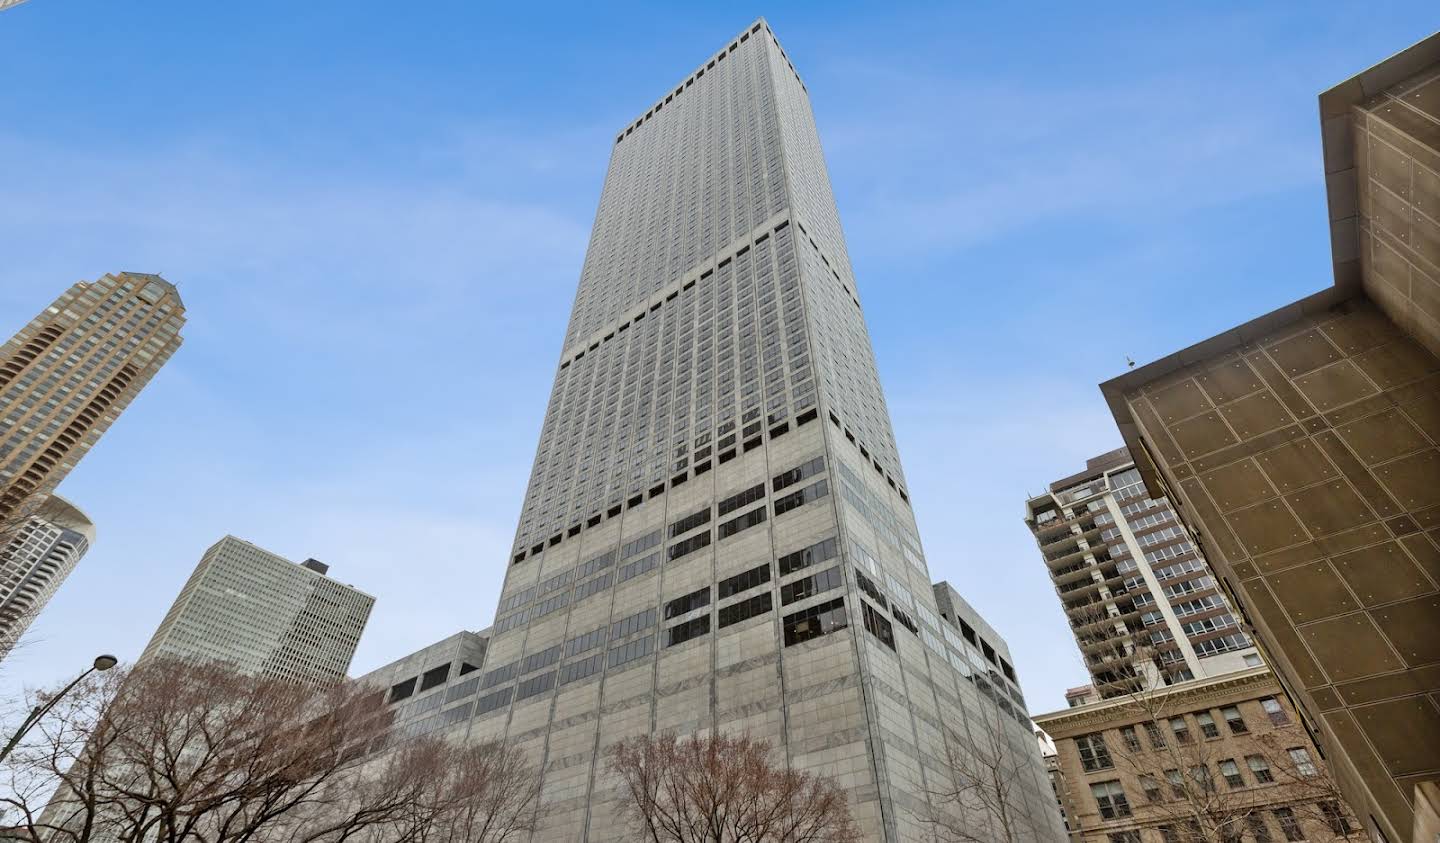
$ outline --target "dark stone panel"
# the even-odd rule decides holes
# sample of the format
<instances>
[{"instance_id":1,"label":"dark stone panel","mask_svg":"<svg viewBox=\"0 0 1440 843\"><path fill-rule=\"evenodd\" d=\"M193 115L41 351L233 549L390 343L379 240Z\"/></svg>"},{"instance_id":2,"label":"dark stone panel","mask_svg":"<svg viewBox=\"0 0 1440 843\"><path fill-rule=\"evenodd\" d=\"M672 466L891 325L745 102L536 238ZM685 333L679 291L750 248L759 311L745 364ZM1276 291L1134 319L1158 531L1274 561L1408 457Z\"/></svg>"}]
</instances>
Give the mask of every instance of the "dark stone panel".
<instances>
[{"instance_id":1,"label":"dark stone panel","mask_svg":"<svg viewBox=\"0 0 1440 843\"><path fill-rule=\"evenodd\" d=\"M1212 409L1213 405L1196 383L1189 378L1174 385L1150 394L1149 398L1159 416L1167 425Z\"/></svg>"},{"instance_id":2,"label":"dark stone panel","mask_svg":"<svg viewBox=\"0 0 1440 843\"><path fill-rule=\"evenodd\" d=\"M1168 429L1187 457L1191 459L1228 447L1238 441L1217 412L1211 411L1196 417L1170 425Z\"/></svg>"},{"instance_id":3,"label":"dark stone panel","mask_svg":"<svg viewBox=\"0 0 1440 843\"><path fill-rule=\"evenodd\" d=\"M1317 410L1325 412L1367 397L1376 393L1377 389L1351 361L1343 360L1335 364L1295 379L1295 385Z\"/></svg>"},{"instance_id":4,"label":"dark stone panel","mask_svg":"<svg viewBox=\"0 0 1440 843\"><path fill-rule=\"evenodd\" d=\"M1268 347L1267 351L1287 376L1292 378L1339 360L1341 356L1338 350L1317 330L1309 330Z\"/></svg>"},{"instance_id":5,"label":"dark stone panel","mask_svg":"<svg viewBox=\"0 0 1440 843\"><path fill-rule=\"evenodd\" d=\"M1291 569L1264 577L1272 591L1297 625L1338 615L1355 610L1359 604L1340 577L1333 571L1328 563L1322 561Z\"/></svg>"},{"instance_id":6,"label":"dark stone panel","mask_svg":"<svg viewBox=\"0 0 1440 843\"><path fill-rule=\"evenodd\" d=\"M1251 459L1245 459L1202 475L1201 480L1222 512L1226 512L1255 504L1278 495L1264 474Z\"/></svg>"},{"instance_id":7,"label":"dark stone panel","mask_svg":"<svg viewBox=\"0 0 1440 843\"><path fill-rule=\"evenodd\" d=\"M1196 378L1212 402L1219 404L1231 401L1254 392L1262 388L1265 384L1244 359L1236 359L1213 367L1202 372Z\"/></svg>"},{"instance_id":8,"label":"dark stone panel","mask_svg":"<svg viewBox=\"0 0 1440 843\"><path fill-rule=\"evenodd\" d=\"M1330 458L1379 517L1386 518L1399 514L1401 509L1376 481L1374 477L1344 445L1334 432L1327 432L1314 437Z\"/></svg>"},{"instance_id":9,"label":"dark stone panel","mask_svg":"<svg viewBox=\"0 0 1440 843\"><path fill-rule=\"evenodd\" d=\"M1397 409L1391 409L1357 420L1336 428L1338 433L1363 462L1372 465L1428 447L1429 441Z\"/></svg>"},{"instance_id":10,"label":"dark stone panel","mask_svg":"<svg viewBox=\"0 0 1440 843\"><path fill-rule=\"evenodd\" d=\"M1315 410L1305 398L1265 354L1257 353L1247 356L1248 360L1259 373L1265 383L1285 405L1296 418L1306 419L1315 414Z\"/></svg>"},{"instance_id":11,"label":"dark stone panel","mask_svg":"<svg viewBox=\"0 0 1440 843\"><path fill-rule=\"evenodd\" d=\"M1296 421L1282 404L1269 392L1265 391L1251 395L1220 408L1220 413L1239 437L1243 440L1248 440L1292 423Z\"/></svg>"},{"instance_id":12,"label":"dark stone panel","mask_svg":"<svg viewBox=\"0 0 1440 843\"><path fill-rule=\"evenodd\" d=\"M1440 453L1433 449L1391 461L1376 468L1375 472L1379 480L1406 509L1412 512L1440 504Z\"/></svg>"},{"instance_id":13,"label":"dark stone panel","mask_svg":"<svg viewBox=\"0 0 1440 843\"><path fill-rule=\"evenodd\" d=\"M1257 461L1279 492L1286 493L1333 478L1339 474L1320 449L1308 439L1302 439L1258 455Z\"/></svg>"},{"instance_id":14,"label":"dark stone panel","mask_svg":"<svg viewBox=\"0 0 1440 843\"><path fill-rule=\"evenodd\" d=\"M1313 652L1321 658L1325 671L1334 683L1347 681L1401 669L1405 664L1391 650L1385 638L1365 614L1358 613L1325 620L1299 627L1298 631Z\"/></svg>"},{"instance_id":15,"label":"dark stone panel","mask_svg":"<svg viewBox=\"0 0 1440 843\"><path fill-rule=\"evenodd\" d=\"M1377 751L1388 772L1392 775L1405 775L1433 770L1440 753L1440 713L1427 697L1407 697L1352 709L1356 722Z\"/></svg>"},{"instance_id":16,"label":"dark stone panel","mask_svg":"<svg viewBox=\"0 0 1440 843\"><path fill-rule=\"evenodd\" d=\"M1433 586L1396 542L1385 542L1338 556L1332 560L1336 569L1349 585L1352 591L1367 607L1421 595L1433 591Z\"/></svg>"},{"instance_id":17,"label":"dark stone panel","mask_svg":"<svg viewBox=\"0 0 1440 843\"><path fill-rule=\"evenodd\" d=\"M1275 500L1230 513L1224 517L1240 540L1243 546L1250 555L1262 554L1305 541L1308 537L1304 532L1299 522L1281 500Z\"/></svg>"},{"instance_id":18,"label":"dark stone panel","mask_svg":"<svg viewBox=\"0 0 1440 843\"><path fill-rule=\"evenodd\" d=\"M1440 662L1440 595L1433 594L1382 607L1374 611L1375 620L1392 644L1411 667Z\"/></svg>"}]
</instances>

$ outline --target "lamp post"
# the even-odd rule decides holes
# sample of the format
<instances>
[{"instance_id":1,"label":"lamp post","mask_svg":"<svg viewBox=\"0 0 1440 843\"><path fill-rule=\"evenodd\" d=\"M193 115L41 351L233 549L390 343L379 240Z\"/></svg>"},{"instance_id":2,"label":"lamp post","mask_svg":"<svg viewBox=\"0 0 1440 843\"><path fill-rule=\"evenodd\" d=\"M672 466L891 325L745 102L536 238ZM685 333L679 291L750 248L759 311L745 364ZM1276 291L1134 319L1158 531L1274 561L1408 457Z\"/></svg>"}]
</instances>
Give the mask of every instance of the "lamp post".
<instances>
[{"instance_id":1,"label":"lamp post","mask_svg":"<svg viewBox=\"0 0 1440 843\"><path fill-rule=\"evenodd\" d=\"M35 706L25 720L0 753L0 762L4 761L31 728L79 683L94 671L106 671L117 665L118 661L113 655L103 654L94 659L92 667L83 672L58 693Z\"/></svg>"}]
</instances>

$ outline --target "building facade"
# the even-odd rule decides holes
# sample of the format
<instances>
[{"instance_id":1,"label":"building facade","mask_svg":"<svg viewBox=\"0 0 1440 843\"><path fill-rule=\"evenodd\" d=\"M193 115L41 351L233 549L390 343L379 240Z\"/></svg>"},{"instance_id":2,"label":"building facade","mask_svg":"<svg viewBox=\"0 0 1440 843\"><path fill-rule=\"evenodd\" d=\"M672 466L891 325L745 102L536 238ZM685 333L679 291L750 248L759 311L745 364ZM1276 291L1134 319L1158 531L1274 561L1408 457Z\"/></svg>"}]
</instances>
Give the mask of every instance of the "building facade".
<instances>
[{"instance_id":1,"label":"building facade","mask_svg":"<svg viewBox=\"0 0 1440 843\"><path fill-rule=\"evenodd\" d=\"M243 673L318 685L344 680L375 599L369 595L327 577L328 567L312 558L299 565L232 536L226 536L207 550L137 662L141 664L159 658L227 662Z\"/></svg>"},{"instance_id":2,"label":"building facade","mask_svg":"<svg viewBox=\"0 0 1440 843\"><path fill-rule=\"evenodd\" d=\"M1089 460L1086 470L1050 484L1048 493L1028 500L1025 519L1034 534L1097 692L1104 697L1123 695L1137 688L1210 677L1262 663L1200 550L1196 547L1166 497L1149 495L1129 451L1122 448Z\"/></svg>"},{"instance_id":3,"label":"building facade","mask_svg":"<svg viewBox=\"0 0 1440 843\"><path fill-rule=\"evenodd\" d=\"M1440 582L1440 212L1440 35L1434 35L1320 96L1335 286L1101 385L1151 496L1171 499L1249 624L1357 811L1377 839L1430 841L1440 824Z\"/></svg>"},{"instance_id":4,"label":"building facade","mask_svg":"<svg viewBox=\"0 0 1440 843\"><path fill-rule=\"evenodd\" d=\"M393 735L399 741L444 730L469 719L478 693L481 667L484 662L489 630L478 632L462 631L358 677L356 681L384 690L386 701L394 714Z\"/></svg>"},{"instance_id":5,"label":"building facade","mask_svg":"<svg viewBox=\"0 0 1440 843\"><path fill-rule=\"evenodd\" d=\"M1068 792L1067 817L1072 840L1102 843L1200 843L1204 841L1364 841L1369 839L1347 806L1269 668L1258 667L1097 701L1035 718L1037 725L1051 735L1056 748L1056 775Z\"/></svg>"},{"instance_id":6,"label":"building facade","mask_svg":"<svg viewBox=\"0 0 1440 843\"><path fill-rule=\"evenodd\" d=\"M0 348L0 526L28 516L26 505L51 492L179 347L186 311L174 286L157 275L124 272L73 285Z\"/></svg>"},{"instance_id":7,"label":"building facade","mask_svg":"<svg viewBox=\"0 0 1440 843\"><path fill-rule=\"evenodd\" d=\"M95 540L95 529L88 517L66 500L50 494L0 551L0 660L7 656Z\"/></svg>"},{"instance_id":8,"label":"building facade","mask_svg":"<svg viewBox=\"0 0 1440 843\"><path fill-rule=\"evenodd\" d=\"M953 778L940 748L1014 738L1027 760L1016 791L1029 840L1064 838L1014 678L940 615L909 500L805 86L764 20L758 21L684 78L617 134L510 559L473 717L462 729L472 740L505 737L536 758L544 774L541 840L610 840L625 836L605 769L608 747L631 734L721 729L767 738L792 765L838 778L870 840L925 840L932 799ZM977 814L964 820L982 830L990 820Z\"/></svg>"}]
</instances>

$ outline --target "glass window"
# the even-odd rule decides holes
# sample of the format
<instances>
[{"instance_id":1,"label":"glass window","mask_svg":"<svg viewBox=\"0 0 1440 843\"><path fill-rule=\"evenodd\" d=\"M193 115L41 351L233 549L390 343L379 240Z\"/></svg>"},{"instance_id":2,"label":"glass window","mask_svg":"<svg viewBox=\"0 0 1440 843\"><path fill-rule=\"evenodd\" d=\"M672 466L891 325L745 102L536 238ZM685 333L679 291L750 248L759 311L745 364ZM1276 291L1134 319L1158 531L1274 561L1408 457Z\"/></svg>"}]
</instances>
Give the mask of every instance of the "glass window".
<instances>
[{"instance_id":1,"label":"glass window","mask_svg":"<svg viewBox=\"0 0 1440 843\"><path fill-rule=\"evenodd\" d=\"M1090 787L1102 817L1106 819L1113 819L1131 816L1131 809L1122 787L1118 779L1104 782L1093 783Z\"/></svg>"}]
</instances>

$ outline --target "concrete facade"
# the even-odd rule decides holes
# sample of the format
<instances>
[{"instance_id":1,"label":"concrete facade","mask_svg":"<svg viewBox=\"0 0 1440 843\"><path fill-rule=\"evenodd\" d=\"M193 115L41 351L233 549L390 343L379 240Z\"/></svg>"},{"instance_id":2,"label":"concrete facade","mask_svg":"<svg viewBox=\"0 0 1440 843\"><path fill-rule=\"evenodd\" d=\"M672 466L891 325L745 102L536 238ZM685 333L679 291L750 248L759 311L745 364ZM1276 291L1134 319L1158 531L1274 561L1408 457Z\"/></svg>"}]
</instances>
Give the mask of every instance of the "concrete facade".
<instances>
[{"instance_id":1,"label":"concrete facade","mask_svg":"<svg viewBox=\"0 0 1440 843\"><path fill-rule=\"evenodd\" d=\"M75 284L0 348L0 526L10 518L28 516L27 507L55 488L181 344L185 309L174 286L157 275L123 272Z\"/></svg>"},{"instance_id":2,"label":"concrete facade","mask_svg":"<svg viewBox=\"0 0 1440 843\"><path fill-rule=\"evenodd\" d=\"M9 653L95 540L95 528L87 516L63 498L50 494L0 552L0 660Z\"/></svg>"},{"instance_id":3,"label":"concrete facade","mask_svg":"<svg viewBox=\"0 0 1440 843\"><path fill-rule=\"evenodd\" d=\"M1434 820L1426 789L1440 777L1440 366L1434 281L1440 276L1440 41L1437 34L1320 96L1336 286L1101 385L1151 494L1171 498L1224 583L1368 828L1380 840L1403 841Z\"/></svg>"},{"instance_id":4,"label":"concrete facade","mask_svg":"<svg viewBox=\"0 0 1440 843\"><path fill-rule=\"evenodd\" d=\"M1172 843L1190 840L1185 827L1194 814L1204 815L1201 840L1224 839L1215 826L1228 820L1235 831L1235 840L1282 841L1368 840L1358 821L1345 809L1307 735L1269 668L1261 667L1146 690L1036 717L1036 724L1052 737L1056 750L1056 776L1068 791L1067 816L1072 840L1106 843ZM1181 791L1174 790L1176 772L1184 776Z\"/></svg>"},{"instance_id":5,"label":"concrete facade","mask_svg":"<svg viewBox=\"0 0 1440 843\"><path fill-rule=\"evenodd\" d=\"M488 641L488 630L477 632L462 631L357 678L357 682L382 689L394 715L393 734L397 741L417 737L448 728L469 718L473 710Z\"/></svg>"},{"instance_id":6,"label":"concrete facade","mask_svg":"<svg viewBox=\"0 0 1440 843\"><path fill-rule=\"evenodd\" d=\"M374 602L374 597L328 578L325 565L310 559L300 565L229 535L207 550L138 660L140 664L159 658L227 662L244 673L317 685L343 680Z\"/></svg>"},{"instance_id":7,"label":"concrete facade","mask_svg":"<svg viewBox=\"0 0 1440 843\"><path fill-rule=\"evenodd\" d=\"M1122 448L1089 460L1086 470L1051 483L1048 493L1028 500L1025 519L1036 539L1097 692L1104 697L1122 695L1135 688L1214 676L1262 664L1260 658L1204 558L1166 498L1149 495L1128 451Z\"/></svg>"},{"instance_id":8,"label":"concrete facade","mask_svg":"<svg viewBox=\"0 0 1440 843\"><path fill-rule=\"evenodd\" d=\"M978 746L997 738L1023 759L1012 810L1025 817L1025 839L1052 841L1065 837L1013 670L992 638L993 659L953 620L942 618L914 521L805 87L764 20L754 23L618 133L515 540L472 719L453 731L472 740L504 737L523 748L544 770L541 840L623 840L605 754L616 740L639 733L741 731L772 741L783 760L838 779L868 840L927 840L932 799L952 780L941 745ZM982 835L990 820L979 814L962 818Z\"/></svg>"}]
</instances>

